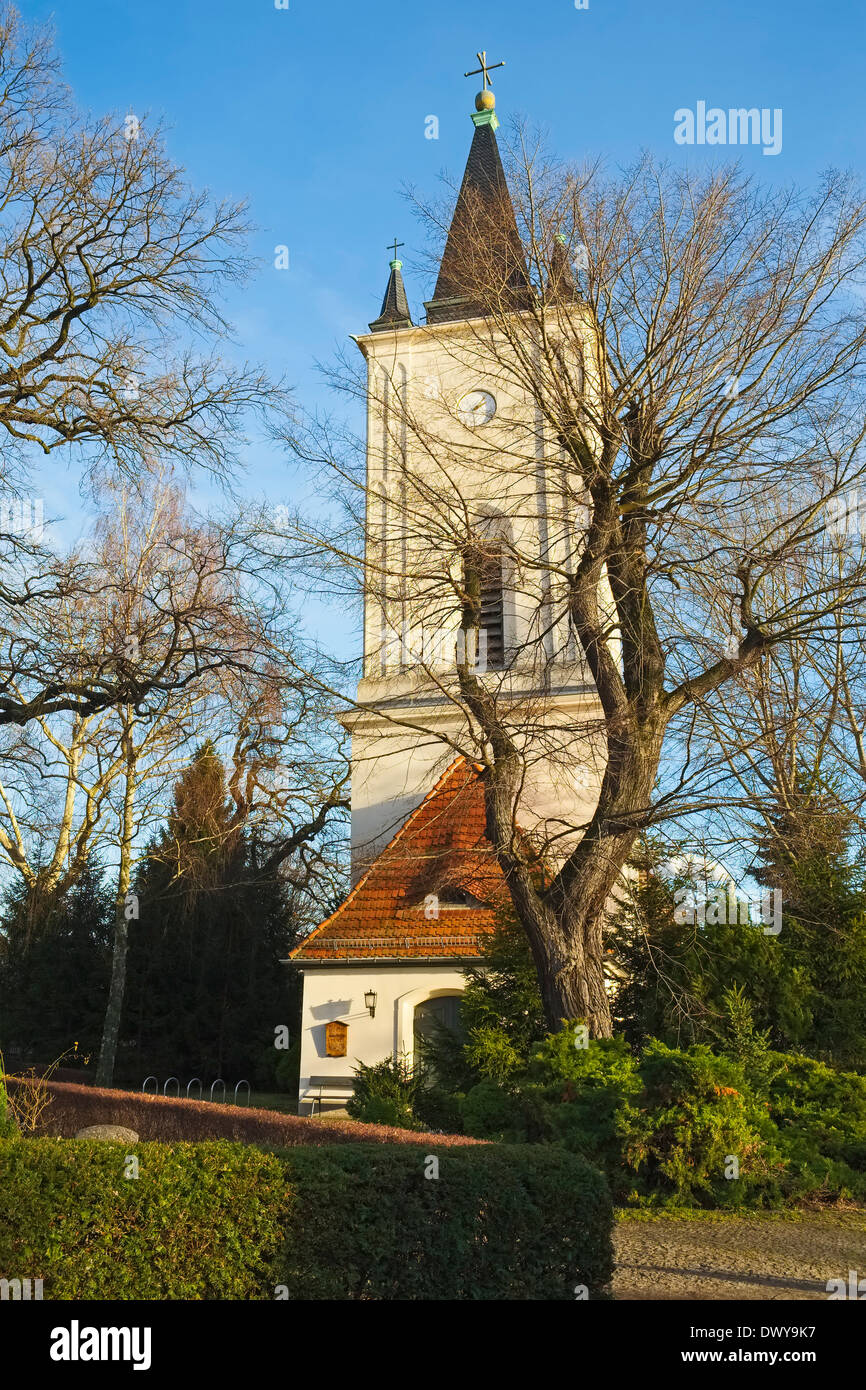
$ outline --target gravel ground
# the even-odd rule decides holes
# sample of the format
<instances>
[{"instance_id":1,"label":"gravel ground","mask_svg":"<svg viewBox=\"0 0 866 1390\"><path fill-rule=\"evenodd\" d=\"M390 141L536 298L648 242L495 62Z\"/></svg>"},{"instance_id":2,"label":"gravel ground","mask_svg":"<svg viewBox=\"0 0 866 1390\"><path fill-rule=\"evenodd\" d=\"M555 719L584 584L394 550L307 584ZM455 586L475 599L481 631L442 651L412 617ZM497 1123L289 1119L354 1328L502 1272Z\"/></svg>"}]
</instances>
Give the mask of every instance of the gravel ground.
<instances>
[{"instance_id":1,"label":"gravel ground","mask_svg":"<svg viewBox=\"0 0 866 1390\"><path fill-rule=\"evenodd\" d=\"M866 1212L806 1214L795 1219L757 1215L719 1218L694 1217L684 1218L619 1219L615 1233L616 1269L612 1291L617 1299L696 1300L806 1300L827 1298L827 1279L848 1276L849 1269L859 1270L859 1278L866 1278Z\"/></svg>"}]
</instances>

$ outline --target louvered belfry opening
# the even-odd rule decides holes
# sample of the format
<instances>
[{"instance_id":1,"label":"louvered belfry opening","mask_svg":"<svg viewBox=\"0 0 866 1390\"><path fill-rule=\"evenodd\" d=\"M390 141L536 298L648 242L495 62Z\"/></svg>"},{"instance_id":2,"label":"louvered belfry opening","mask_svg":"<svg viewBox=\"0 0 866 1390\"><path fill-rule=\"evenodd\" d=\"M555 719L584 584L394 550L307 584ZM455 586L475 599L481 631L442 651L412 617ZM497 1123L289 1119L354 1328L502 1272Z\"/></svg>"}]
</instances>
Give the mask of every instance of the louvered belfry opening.
<instances>
[{"instance_id":1,"label":"louvered belfry opening","mask_svg":"<svg viewBox=\"0 0 866 1390\"><path fill-rule=\"evenodd\" d=\"M486 633L486 667L493 670L503 669L505 662L504 622L503 548L501 541L495 540L477 541L464 551L464 583L469 594L479 593L479 629Z\"/></svg>"}]
</instances>

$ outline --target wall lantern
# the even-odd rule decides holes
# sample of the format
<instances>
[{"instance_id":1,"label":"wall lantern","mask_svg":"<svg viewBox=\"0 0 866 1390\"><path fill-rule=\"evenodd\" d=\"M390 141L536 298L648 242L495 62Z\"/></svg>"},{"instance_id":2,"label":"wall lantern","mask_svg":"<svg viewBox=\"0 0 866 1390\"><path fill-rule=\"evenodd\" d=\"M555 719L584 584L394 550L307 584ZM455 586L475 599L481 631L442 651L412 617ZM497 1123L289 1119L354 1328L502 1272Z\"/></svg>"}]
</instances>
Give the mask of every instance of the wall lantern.
<instances>
[{"instance_id":1,"label":"wall lantern","mask_svg":"<svg viewBox=\"0 0 866 1390\"><path fill-rule=\"evenodd\" d=\"M370 1013L371 1018L375 1017L375 1012L377 1000L377 992L374 990L367 990L364 997L365 1005Z\"/></svg>"}]
</instances>

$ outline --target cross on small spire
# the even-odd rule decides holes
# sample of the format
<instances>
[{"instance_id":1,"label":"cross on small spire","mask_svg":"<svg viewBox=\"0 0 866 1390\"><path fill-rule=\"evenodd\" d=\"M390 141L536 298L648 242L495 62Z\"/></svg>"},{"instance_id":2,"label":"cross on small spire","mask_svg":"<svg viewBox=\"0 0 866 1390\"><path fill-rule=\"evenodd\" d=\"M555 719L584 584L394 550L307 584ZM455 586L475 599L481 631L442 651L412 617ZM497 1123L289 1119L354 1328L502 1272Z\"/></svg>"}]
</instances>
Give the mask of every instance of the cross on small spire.
<instances>
[{"instance_id":1,"label":"cross on small spire","mask_svg":"<svg viewBox=\"0 0 866 1390\"><path fill-rule=\"evenodd\" d=\"M483 75L483 90L487 90L492 85L489 80L489 72L505 66L507 64L503 61L494 65L487 65L487 54L485 49L476 55L480 64L480 68L464 74L465 77L474 76L479 74Z\"/></svg>"},{"instance_id":2,"label":"cross on small spire","mask_svg":"<svg viewBox=\"0 0 866 1390\"><path fill-rule=\"evenodd\" d=\"M392 259L398 259L397 254L399 248L403 247L406 243L401 243L397 241L396 236L393 244L389 244L388 249L393 251L393 255Z\"/></svg>"}]
</instances>

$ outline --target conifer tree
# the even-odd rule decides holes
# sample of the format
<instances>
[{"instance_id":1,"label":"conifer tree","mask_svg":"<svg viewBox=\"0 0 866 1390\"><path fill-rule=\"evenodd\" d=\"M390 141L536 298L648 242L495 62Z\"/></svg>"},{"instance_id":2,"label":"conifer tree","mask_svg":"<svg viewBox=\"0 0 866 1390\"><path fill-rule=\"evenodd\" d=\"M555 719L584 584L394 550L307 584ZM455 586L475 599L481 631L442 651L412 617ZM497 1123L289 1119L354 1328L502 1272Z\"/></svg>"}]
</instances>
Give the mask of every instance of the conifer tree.
<instances>
[{"instance_id":1,"label":"conifer tree","mask_svg":"<svg viewBox=\"0 0 866 1390\"><path fill-rule=\"evenodd\" d=\"M282 962L295 942L296 927L281 870L263 871L255 839L243 829L227 796L224 766L209 740L200 747L175 787L172 811L164 827L149 847L134 884L141 914L130 937L124 1037L140 1071L210 1081L221 1075L228 1083L244 1078L268 1086L281 1054L274 1049L274 1028L284 1023L294 1034L299 1008L295 976Z\"/></svg>"},{"instance_id":2,"label":"conifer tree","mask_svg":"<svg viewBox=\"0 0 866 1390\"><path fill-rule=\"evenodd\" d=\"M6 892L0 923L0 1048L10 1056L25 1063L48 1063L77 1046L79 1056L94 1056L99 1045L110 967L113 906L110 888L105 883L100 865L92 860L86 864L79 879L63 894L40 895L19 879Z\"/></svg>"}]
</instances>

